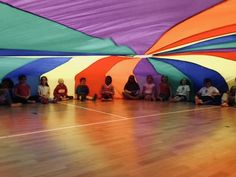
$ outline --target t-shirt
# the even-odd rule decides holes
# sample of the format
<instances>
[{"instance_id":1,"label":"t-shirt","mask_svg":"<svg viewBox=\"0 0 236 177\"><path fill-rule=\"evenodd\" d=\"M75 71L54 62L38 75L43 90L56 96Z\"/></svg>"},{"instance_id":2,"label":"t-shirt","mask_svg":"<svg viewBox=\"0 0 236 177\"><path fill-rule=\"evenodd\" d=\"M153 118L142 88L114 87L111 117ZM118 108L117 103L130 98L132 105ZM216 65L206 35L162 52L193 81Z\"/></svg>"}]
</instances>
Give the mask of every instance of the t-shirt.
<instances>
[{"instance_id":1,"label":"t-shirt","mask_svg":"<svg viewBox=\"0 0 236 177\"><path fill-rule=\"evenodd\" d=\"M154 83L148 84L150 83L145 83L144 85L145 91L144 89L144 94L153 94L153 91L155 87L155 84Z\"/></svg>"},{"instance_id":2,"label":"t-shirt","mask_svg":"<svg viewBox=\"0 0 236 177\"><path fill-rule=\"evenodd\" d=\"M219 93L219 90L216 88L212 86L208 87L207 89L207 87L203 87L197 92L201 94L201 96L211 96L215 93Z\"/></svg>"},{"instance_id":3,"label":"t-shirt","mask_svg":"<svg viewBox=\"0 0 236 177\"><path fill-rule=\"evenodd\" d=\"M15 94L18 95L26 97L29 96L30 92L30 86L27 84L17 84L15 87Z\"/></svg>"},{"instance_id":4,"label":"t-shirt","mask_svg":"<svg viewBox=\"0 0 236 177\"><path fill-rule=\"evenodd\" d=\"M112 84L109 85L103 84L101 88L101 92L102 94L106 93L110 93L109 92L113 94L114 94L114 88Z\"/></svg>"},{"instance_id":5,"label":"t-shirt","mask_svg":"<svg viewBox=\"0 0 236 177\"><path fill-rule=\"evenodd\" d=\"M54 96L58 95L63 96L67 96L67 89L66 85L62 84L58 84L54 90Z\"/></svg>"},{"instance_id":6,"label":"t-shirt","mask_svg":"<svg viewBox=\"0 0 236 177\"><path fill-rule=\"evenodd\" d=\"M83 94L88 95L89 93L89 89L87 85L78 85L76 92L78 94Z\"/></svg>"},{"instance_id":7,"label":"t-shirt","mask_svg":"<svg viewBox=\"0 0 236 177\"><path fill-rule=\"evenodd\" d=\"M178 86L176 95L180 95L187 96L187 93L190 92L190 88L189 85L181 85L179 86Z\"/></svg>"},{"instance_id":8,"label":"t-shirt","mask_svg":"<svg viewBox=\"0 0 236 177\"><path fill-rule=\"evenodd\" d=\"M38 92L39 96L49 97L50 94L50 90L49 86L47 86L39 85L38 88Z\"/></svg>"},{"instance_id":9,"label":"t-shirt","mask_svg":"<svg viewBox=\"0 0 236 177\"><path fill-rule=\"evenodd\" d=\"M139 83L133 82L134 83L128 82L127 82L124 88L124 90L126 90L131 91L131 92L140 90L140 88L138 84Z\"/></svg>"},{"instance_id":10,"label":"t-shirt","mask_svg":"<svg viewBox=\"0 0 236 177\"><path fill-rule=\"evenodd\" d=\"M170 95L170 88L168 84L166 83L160 83L159 86L159 90L160 94L169 95Z\"/></svg>"},{"instance_id":11,"label":"t-shirt","mask_svg":"<svg viewBox=\"0 0 236 177\"><path fill-rule=\"evenodd\" d=\"M231 96L235 96L236 92L236 86L232 86L230 89L230 94Z\"/></svg>"}]
</instances>

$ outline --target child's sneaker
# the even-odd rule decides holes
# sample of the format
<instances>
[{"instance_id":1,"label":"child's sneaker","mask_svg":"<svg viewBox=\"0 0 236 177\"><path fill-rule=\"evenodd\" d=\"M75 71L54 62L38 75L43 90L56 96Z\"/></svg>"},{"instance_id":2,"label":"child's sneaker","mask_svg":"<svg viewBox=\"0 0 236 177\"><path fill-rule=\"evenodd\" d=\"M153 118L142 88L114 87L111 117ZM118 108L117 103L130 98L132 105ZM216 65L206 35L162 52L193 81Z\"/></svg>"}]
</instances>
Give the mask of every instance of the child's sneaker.
<instances>
[{"instance_id":1,"label":"child's sneaker","mask_svg":"<svg viewBox=\"0 0 236 177\"><path fill-rule=\"evenodd\" d=\"M228 103L225 102L220 105L223 107L228 107L229 106Z\"/></svg>"}]
</instances>

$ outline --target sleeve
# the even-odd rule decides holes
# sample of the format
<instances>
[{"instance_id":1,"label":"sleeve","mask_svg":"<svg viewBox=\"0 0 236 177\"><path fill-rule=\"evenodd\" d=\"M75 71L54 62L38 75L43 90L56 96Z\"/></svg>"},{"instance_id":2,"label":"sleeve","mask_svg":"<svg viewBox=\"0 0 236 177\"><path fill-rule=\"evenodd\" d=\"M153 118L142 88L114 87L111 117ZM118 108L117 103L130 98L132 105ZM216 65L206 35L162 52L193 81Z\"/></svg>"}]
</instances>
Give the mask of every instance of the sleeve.
<instances>
[{"instance_id":1,"label":"sleeve","mask_svg":"<svg viewBox=\"0 0 236 177\"><path fill-rule=\"evenodd\" d=\"M28 91L28 95L26 96L30 97L31 95L31 89L30 85L27 84Z\"/></svg>"},{"instance_id":2,"label":"sleeve","mask_svg":"<svg viewBox=\"0 0 236 177\"><path fill-rule=\"evenodd\" d=\"M197 92L202 95L203 90L204 88L203 87Z\"/></svg>"},{"instance_id":3,"label":"sleeve","mask_svg":"<svg viewBox=\"0 0 236 177\"><path fill-rule=\"evenodd\" d=\"M75 91L76 94L80 93L80 85L78 85Z\"/></svg>"},{"instance_id":4,"label":"sleeve","mask_svg":"<svg viewBox=\"0 0 236 177\"><path fill-rule=\"evenodd\" d=\"M214 87L213 91L217 93L220 93L218 89L215 87Z\"/></svg>"},{"instance_id":5,"label":"sleeve","mask_svg":"<svg viewBox=\"0 0 236 177\"><path fill-rule=\"evenodd\" d=\"M87 88L87 93L88 95L90 91L88 86L86 86Z\"/></svg>"},{"instance_id":6,"label":"sleeve","mask_svg":"<svg viewBox=\"0 0 236 177\"><path fill-rule=\"evenodd\" d=\"M65 96L68 96L68 90L66 84L65 87Z\"/></svg>"},{"instance_id":7,"label":"sleeve","mask_svg":"<svg viewBox=\"0 0 236 177\"><path fill-rule=\"evenodd\" d=\"M186 91L189 92L190 92L190 86L188 84L186 87Z\"/></svg>"},{"instance_id":8,"label":"sleeve","mask_svg":"<svg viewBox=\"0 0 236 177\"><path fill-rule=\"evenodd\" d=\"M181 92L181 89L179 85L176 91L177 93Z\"/></svg>"},{"instance_id":9,"label":"sleeve","mask_svg":"<svg viewBox=\"0 0 236 177\"><path fill-rule=\"evenodd\" d=\"M48 98L50 95L50 87L48 87Z\"/></svg>"},{"instance_id":10,"label":"sleeve","mask_svg":"<svg viewBox=\"0 0 236 177\"><path fill-rule=\"evenodd\" d=\"M41 96L41 88L39 84L38 87L38 95Z\"/></svg>"},{"instance_id":11,"label":"sleeve","mask_svg":"<svg viewBox=\"0 0 236 177\"><path fill-rule=\"evenodd\" d=\"M113 96L115 93L114 86L112 85L111 89L112 91Z\"/></svg>"},{"instance_id":12,"label":"sleeve","mask_svg":"<svg viewBox=\"0 0 236 177\"><path fill-rule=\"evenodd\" d=\"M127 90L127 82L124 87L124 90Z\"/></svg>"},{"instance_id":13,"label":"sleeve","mask_svg":"<svg viewBox=\"0 0 236 177\"><path fill-rule=\"evenodd\" d=\"M56 86L53 93L54 97L57 95L58 91L58 86Z\"/></svg>"}]
</instances>

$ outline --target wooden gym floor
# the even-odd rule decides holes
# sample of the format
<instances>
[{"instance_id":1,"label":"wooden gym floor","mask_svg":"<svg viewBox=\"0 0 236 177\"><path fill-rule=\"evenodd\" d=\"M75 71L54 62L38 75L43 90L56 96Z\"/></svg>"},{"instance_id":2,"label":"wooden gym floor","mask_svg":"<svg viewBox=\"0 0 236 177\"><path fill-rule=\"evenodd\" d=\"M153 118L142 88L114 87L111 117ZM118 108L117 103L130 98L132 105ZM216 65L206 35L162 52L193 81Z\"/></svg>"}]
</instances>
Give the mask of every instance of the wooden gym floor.
<instances>
[{"instance_id":1,"label":"wooden gym floor","mask_svg":"<svg viewBox=\"0 0 236 177\"><path fill-rule=\"evenodd\" d=\"M0 107L0 177L7 177L236 177L236 107L223 108L214 106L196 106L191 103L170 103L117 100L112 102L89 102L83 103L75 101L63 102L58 104L42 105L38 104L26 105L22 107L12 108Z\"/></svg>"}]
</instances>

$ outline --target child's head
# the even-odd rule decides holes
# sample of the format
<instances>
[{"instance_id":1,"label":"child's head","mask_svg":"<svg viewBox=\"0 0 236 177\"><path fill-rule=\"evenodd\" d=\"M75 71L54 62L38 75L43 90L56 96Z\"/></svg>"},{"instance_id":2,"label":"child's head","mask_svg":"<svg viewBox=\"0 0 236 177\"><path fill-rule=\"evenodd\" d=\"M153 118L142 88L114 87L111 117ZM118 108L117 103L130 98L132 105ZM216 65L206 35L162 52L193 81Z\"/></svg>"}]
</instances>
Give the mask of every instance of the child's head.
<instances>
[{"instance_id":1,"label":"child's head","mask_svg":"<svg viewBox=\"0 0 236 177\"><path fill-rule=\"evenodd\" d=\"M180 85L188 85L188 80L185 78L184 78L180 80Z\"/></svg>"},{"instance_id":2,"label":"child's head","mask_svg":"<svg viewBox=\"0 0 236 177\"><path fill-rule=\"evenodd\" d=\"M130 75L128 81L128 82L133 83L135 83L135 79L134 75Z\"/></svg>"},{"instance_id":3,"label":"child's head","mask_svg":"<svg viewBox=\"0 0 236 177\"><path fill-rule=\"evenodd\" d=\"M58 84L63 85L64 84L64 80L61 78L58 79Z\"/></svg>"},{"instance_id":4,"label":"child's head","mask_svg":"<svg viewBox=\"0 0 236 177\"><path fill-rule=\"evenodd\" d=\"M2 84L4 88L11 89L14 87L14 82L9 78L5 78L2 80Z\"/></svg>"},{"instance_id":5,"label":"child's head","mask_svg":"<svg viewBox=\"0 0 236 177\"><path fill-rule=\"evenodd\" d=\"M42 76L40 79L40 84L44 86L48 86L48 82L47 84L48 80L46 76Z\"/></svg>"},{"instance_id":6,"label":"child's head","mask_svg":"<svg viewBox=\"0 0 236 177\"><path fill-rule=\"evenodd\" d=\"M81 85L85 85L86 83L86 79L87 78L84 77L80 78L80 83Z\"/></svg>"},{"instance_id":7,"label":"child's head","mask_svg":"<svg viewBox=\"0 0 236 177\"><path fill-rule=\"evenodd\" d=\"M146 80L146 82L150 84L153 83L153 79L152 75L147 75Z\"/></svg>"},{"instance_id":8,"label":"child's head","mask_svg":"<svg viewBox=\"0 0 236 177\"><path fill-rule=\"evenodd\" d=\"M207 78L205 79L204 80L204 86L208 88L208 87L212 86L212 82L211 79Z\"/></svg>"},{"instance_id":9,"label":"child's head","mask_svg":"<svg viewBox=\"0 0 236 177\"><path fill-rule=\"evenodd\" d=\"M21 75L19 75L18 78L19 83L22 84L26 83L27 77L23 74Z\"/></svg>"},{"instance_id":10,"label":"child's head","mask_svg":"<svg viewBox=\"0 0 236 177\"><path fill-rule=\"evenodd\" d=\"M110 76L106 76L105 79L105 83L106 85L110 85L112 82L112 77Z\"/></svg>"},{"instance_id":11,"label":"child's head","mask_svg":"<svg viewBox=\"0 0 236 177\"><path fill-rule=\"evenodd\" d=\"M162 75L161 78L161 82L166 83L168 82L168 76Z\"/></svg>"}]
</instances>

